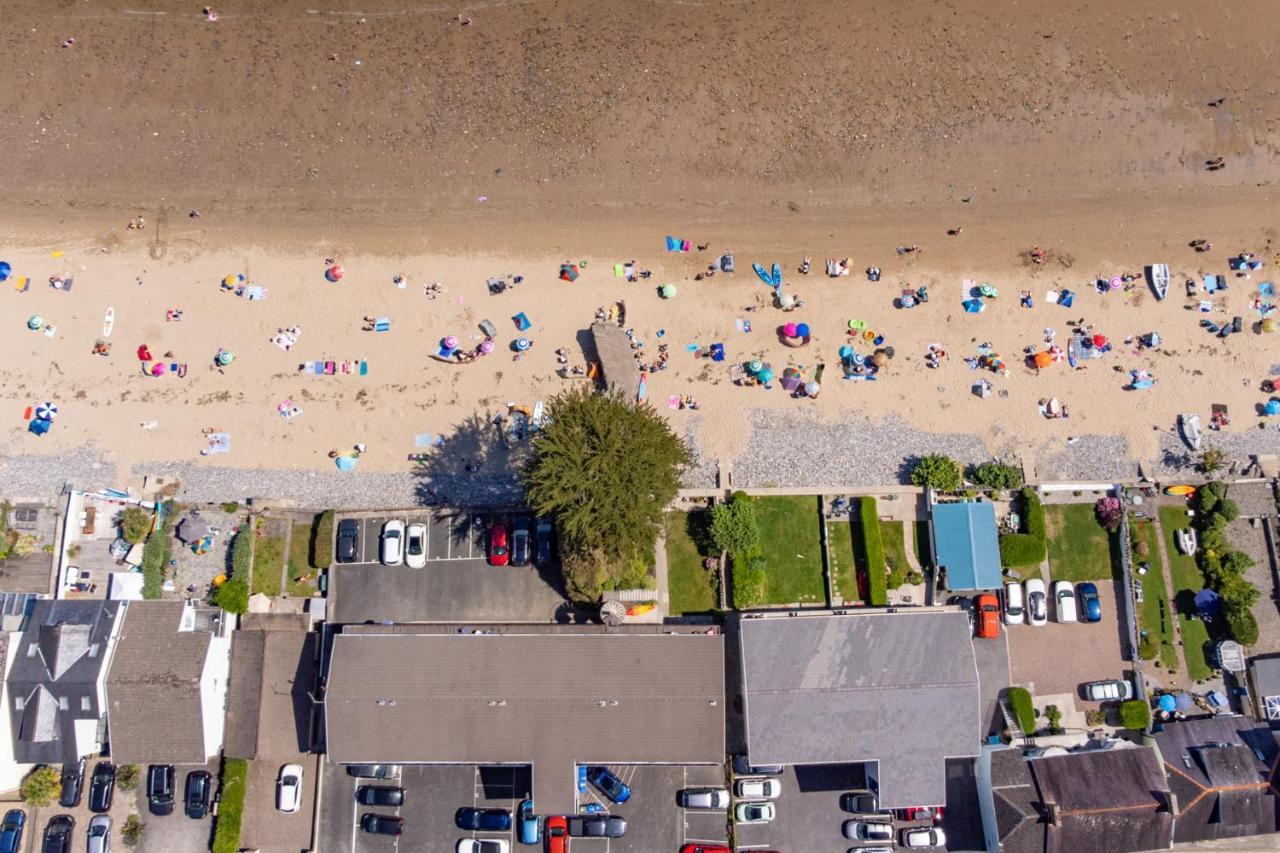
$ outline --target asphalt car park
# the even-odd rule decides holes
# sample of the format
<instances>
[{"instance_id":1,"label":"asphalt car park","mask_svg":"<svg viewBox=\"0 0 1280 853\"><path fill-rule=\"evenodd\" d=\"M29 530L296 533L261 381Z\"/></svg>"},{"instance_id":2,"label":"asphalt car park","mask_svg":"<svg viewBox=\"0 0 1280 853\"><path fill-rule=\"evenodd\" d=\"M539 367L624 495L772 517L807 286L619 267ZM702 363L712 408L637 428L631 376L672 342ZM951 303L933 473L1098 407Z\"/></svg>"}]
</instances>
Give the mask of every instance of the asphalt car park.
<instances>
[{"instance_id":1,"label":"asphalt car park","mask_svg":"<svg viewBox=\"0 0 1280 853\"><path fill-rule=\"evenodd\" d=\"M1007 626L1011 678L1014 684L1029 685L1036 695L1070 694L1077 698L1078 707L1094 707L1079 698L1079 688L1082 683L1102 679L1123 678L1129 666L1124 657L1123 624L1118 615L1114 582L1097 582L1103 620L1094 622L1057 623L1055 607L1050 603L1048 624L1042 626L1020 625Z\"/></svg>"},{"instance_id":2,"label":"asphalt car park","mask_svg":"<svg viewBox=\"0 0 1280 853\"><path fill-rule=\"evenodd\" d=\"M137 848L144 853L183 850L199 850L207 848L212 838L212 815L207 813L202 819L192 819L185 814L184 805L185 783L189 772L203 770L211 774L210 803L217 792L219 764L216 760L207 765L178 765L175 769L174 804L172 813L160 817L149 812L147 796L146 765L143 766L136 792L127 795L126 799L132 800L132 810L147 825ZM118 833L127 815L116 818L116 825L113 829L113 848L119 839ZM117 785L117 799L123 793Z\"/></svg>"},{"instance_id":3,"label":"asphalt car park","mask_svg":"<svg viewBox=\"0 0 1280 853\"><path fill-rule=\"evenodd\" d=\"M624 804L611 803L595 786L588 784L578 790L577 801L580 812L589 807L600 807L610 814L622 817L627 823L627 833L620 838L608 839L573 838L571 849L578 851L607 851L611 853L649 853L668 850L675 851L688 842L727 844L727 812L690 810L678 807L677 793L686 788L713 788L726 786L724 771L721 766L610 765L609 769L631 789L631 796Z\"/></svg>"},{"instance_id":4,"label":"asphalt car park","mask_svg":"<svg viewBox=\"0 0 1280 853\"><path fill-rule=\"evenodd\" d=\"M423 510L396 514L355 514L338 518L339 523L349 518L360 524L354 562L336 564L331 568L330 607L334 623L394 622L549 622L564 618L570 610L563 593L559 565L553 562L541 564L491 566L487 559L487 533L495 522L510 524L511 514L437 510ZM425 568L415 569L406 564L386 566L379 561L380 534L385 523L394 519L409 525L420 523L426 527Z\"/></svg>"}]
</instances>

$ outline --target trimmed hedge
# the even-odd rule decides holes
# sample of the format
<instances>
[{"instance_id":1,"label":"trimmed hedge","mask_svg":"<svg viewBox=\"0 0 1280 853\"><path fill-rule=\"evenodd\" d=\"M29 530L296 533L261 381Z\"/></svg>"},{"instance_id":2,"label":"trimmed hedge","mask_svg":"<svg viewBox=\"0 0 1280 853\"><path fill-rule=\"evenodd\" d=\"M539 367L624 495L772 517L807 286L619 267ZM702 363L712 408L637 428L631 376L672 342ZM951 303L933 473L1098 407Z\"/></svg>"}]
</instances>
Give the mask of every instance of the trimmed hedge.
<instances>
[{"instance_id":1,"label":"trimmed hedge","mask_svg":"<svg viewBox=\"0 0 1280 853\"><path fill-rule=\"evenodd\" d=\"M333 560L335 514L333 510L326 510L317 517L314 523L311 554L311 566L318 569L328 569Z\"/></svg>"},{"instance_id":2,"label":"trimmed hedge","mask_svg":"<svg viewBox=\"0 0 1280 853\"><path fill-rule=\"evenodd\" d=\"M162 596L166 569L171 559L172 531L176 523L177 510L172 502L167 502L163 508L163 521L147 540L144 546L141 565L144 581L142 590L144 599L158 599Z\"/></svg>"},{"instance_id":3,"label":"trimmed hedge","mask_svg":"<svg viewBox=\"0 0 1280 853\"><path fill-rule=\"evenodd\" d=\"M1123 701L1119 708L1119 719L1122 726L1127 729L1140 731L1145 730L1149 723L1151 715L1150 708L1145 701L1138 699Z\"/></svg>"},{"instance_id":4,"label":"trimmed hedge","mask_svg":"<svg viewBox=\"0 0 1280 853\"><path fill-rule=\"evenodd\" d=\"M859 518L861 533L862 556L868 579L868 604L872 606L887 606L887 590L886 561L880 529L877 504L874 497L864 496L859 499Z\"/></svg>"},{"instance_id":5,"label":"trimmed hedge","mask_svg":"<svg viewBox=\"0 0 1280 853\"><path fill-rule=\"evenodd\" d=\"M240 848L240 839L244 802L247 784L247 761L239 759L224 758L220 784L220 799L216 818L212 853L236 853Z\"/></svg>"},{"instance_id":6,"label":"trimmed hedge","mask_svg":"<svg viewBox=\"0 0 1280 853\"><path fill-rule=\"evenodd\" d=\"M1010 706L1016 719L1024 734L1033 734L1036 730L1036 716L1031 695L1027 689L1019 687L1010 688L1007 695Z\"/></svg>"},{"instance_id":7,"label":"trimmed hedge","mask_svg":"<svg viewBox=\"0 0 1280 853\"><path fill-rule=\"evenodd\" d=\"M1002 565L1009 567L1039 565L1047 558L1047 530L1043 505L1035 490L1025 486L1021 491L1026 530L1026 534L1006 534L999 537L999 543Z\"/></svg>"},{"instance_id":8,"label":"trimmed hedge","mask_svg":"<svg viewBox=\"0 0 1280 853\"><path fill-rule=\"evenodd\" d=\"M252 568L253 538L254 532L250 521L246 521L236 534L232 544L232 576L216 590L214 597L215 603L228 612L239 614L247 612L250 593L250 576Z\"/></svg>"}]
</instances>

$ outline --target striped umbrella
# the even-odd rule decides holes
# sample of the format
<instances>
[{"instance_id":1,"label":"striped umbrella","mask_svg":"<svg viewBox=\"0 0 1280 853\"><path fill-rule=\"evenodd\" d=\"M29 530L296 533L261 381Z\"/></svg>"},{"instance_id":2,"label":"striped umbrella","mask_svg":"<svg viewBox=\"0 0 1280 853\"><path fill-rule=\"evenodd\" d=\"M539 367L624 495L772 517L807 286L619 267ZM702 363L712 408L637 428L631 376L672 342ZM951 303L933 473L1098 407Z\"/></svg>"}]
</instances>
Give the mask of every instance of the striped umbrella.
<instances>
[{"instance_id":1,"label":"striped umbrella","mask_svg":"<svg viewBox=\"0 0 1280 853\"><path fill-rule=\"evenodd\" d=\"M36 407L35 414L38 419L51 420L58 414L58 408L56 404L50 402L46 402L41 405Z\"/></svg>"}]
</instances>

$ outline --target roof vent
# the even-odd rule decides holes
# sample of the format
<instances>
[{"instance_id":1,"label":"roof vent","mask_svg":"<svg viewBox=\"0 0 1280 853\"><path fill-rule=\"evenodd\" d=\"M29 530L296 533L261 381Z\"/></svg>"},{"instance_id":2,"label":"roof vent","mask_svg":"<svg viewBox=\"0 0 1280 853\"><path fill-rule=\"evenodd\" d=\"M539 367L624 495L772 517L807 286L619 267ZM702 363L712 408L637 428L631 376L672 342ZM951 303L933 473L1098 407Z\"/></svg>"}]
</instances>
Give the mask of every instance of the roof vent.
<instances>
[{"instance_id":1,"label":"roof vent","mask_svg":"<svg viewBox=\"0 0 1280 853\"><path fill-rule=\"evenodd\" d=\"M1060 825L1061 815L1061 805L1054 803L1049 803L1045 806L1047 814L1048 823L1055 826Z\"/></svg>"},{"instance_id":2,"label":"roof vent","mask_svg":"<svg viewBox=\"0 0 1280 853\"><path fill-rule=\"evenodd\" d=\"M596 704L600 707L607 707L607 704L606 700L598 700Z\"/></svg>"},{"instance_id":3,"label":"roof vent","mask_svg":"<svg viewBox=\"0 0 1280 853\"><path fill-rule=\"evenodd\" d=\"M392 699L387 699L381 698L376 700L376 704L381 707L392 707L396 706L396 700Z\"/></svg>"}]
</instances>

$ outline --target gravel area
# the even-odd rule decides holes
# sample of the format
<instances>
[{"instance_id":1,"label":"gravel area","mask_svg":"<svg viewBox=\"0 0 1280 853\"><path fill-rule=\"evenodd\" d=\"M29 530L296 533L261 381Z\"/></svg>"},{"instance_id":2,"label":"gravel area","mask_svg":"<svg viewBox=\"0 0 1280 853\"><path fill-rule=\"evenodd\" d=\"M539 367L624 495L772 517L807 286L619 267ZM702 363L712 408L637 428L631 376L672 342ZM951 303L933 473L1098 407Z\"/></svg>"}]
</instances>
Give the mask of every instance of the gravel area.
<instances>
[{"instance_id":1,"label":"gravel area","mask_svg":"<svg viewBox=\"0 0 1280 853\"><path fill-rule=\"evenodd\" d=\"M72 452L51 456L13 455L11 446L0 449L0 482L5 496L13 500L33 499L46 500L61 493L64 484L71 483L80 488L91 490L115 486L117 469L113 463L107 462L91 448L82 448Z\"/></svg>"},{"instance_id":2,"label":"gravel area","mask_svg":"<svg viewBox=\"0 0 1280 853\"><path fill-rule=\"evenodd\" d=\"M1064 444L1054 453L1041 453L1036 456L1037 475L1039 479L1047 481L1108 481L1133 479L1137 476L1137 463L1128 457L1128 441L1121 436L1085 435L1072 444Z\"/></svg>"},{"instance_id":3,"label":"gravel area","mask_svg":"<svg viewBox=\"0 0 1280 853\"><path fill-rule=\"evenodd\" d=\"M718 465L716 459L707 457L700 452L696 438L700 419L695 417L686 428L684 435L685 440L689 447L694 460L692 465L686 470L682 479L683 488L696 489L711 489L716 487L717 483Z\"/></svg>"},{"instance_id":4,"label":"gravel area","mask_svg":"<svg viewBox=\"0 0 1280 853\"><path fill-rule=\"evenodd\" d=\"M1226 451L1228 456L1228 465L1235 464L1237 472L1242 471L1249 463L1249 457L1255 454L1274 454L1280 451L1280 431L1276 425L1269 425L1268 429L1255 429L1238 432L1224 432L1207 430L1203 432L1202 451L1210 447L1219 447ZM1155 477L1175 474L1195 473L1196 456L1178 436L1163 432L1160 437L1160 454L1155 463Z\"/></svg>"}]
</instances>

